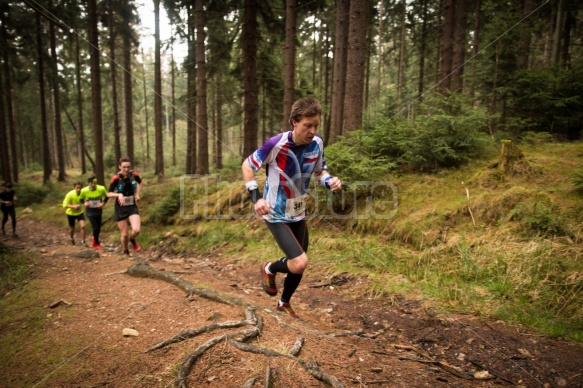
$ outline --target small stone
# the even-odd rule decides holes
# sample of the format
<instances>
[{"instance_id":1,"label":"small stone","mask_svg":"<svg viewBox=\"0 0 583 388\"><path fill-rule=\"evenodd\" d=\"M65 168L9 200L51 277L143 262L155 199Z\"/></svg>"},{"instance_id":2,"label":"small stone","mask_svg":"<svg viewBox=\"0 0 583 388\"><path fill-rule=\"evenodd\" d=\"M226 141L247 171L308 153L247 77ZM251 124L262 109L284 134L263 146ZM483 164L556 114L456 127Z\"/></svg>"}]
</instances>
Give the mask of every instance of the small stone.
<instances>
[{"instance_id":1,"label":"small stone","mask_svg":"<svg viewBox=\"0 0 583 388\"><path fill-rule=\"evenodd\" d=\"M528 350L524 349L518 349L518 350L523 356L527 357L534 358L533 356Z\"/></svg>"},{"instance_id":2,"label":"small stone","mask_svg":"<svg viewBox=\"0 0 583 388\"><path fill-rule=\"evenodd\" d=\"M122 332L123 336L126 337L135 337L139 336L139 332L137 330L129 328L124 328Z\"/></svg>"},{"instance_id":3,"label":"small stone","mask_svg":"<svg viewBox=\"0 0 583 388\"><path fill-rule=\"evenodd\" d=\"M567 386L567 382L564 378L558 377L555 380L558 386L561 387L565 387Z\"/></svg>"},{"instance_id":4,"label":"small stone","mask_svg":"<svg viewBox=\"0 0 583 388\"><path fill-rule=\"evenodd\" d=\"M474 377L477 379L487 379L492 377L488 371L479 371L474 373Z\"/></svg>"},{"instance_id":5,"label":"small stone","mask_svg":"<svg viewBox=\"0 0 583 388\"><path fill-rule=\"evenodd\" d=\"M463 353L459 353L458 358L457 356L457 360L464 361L466 357L467 356Z\"/></svg>"}]
</instances>

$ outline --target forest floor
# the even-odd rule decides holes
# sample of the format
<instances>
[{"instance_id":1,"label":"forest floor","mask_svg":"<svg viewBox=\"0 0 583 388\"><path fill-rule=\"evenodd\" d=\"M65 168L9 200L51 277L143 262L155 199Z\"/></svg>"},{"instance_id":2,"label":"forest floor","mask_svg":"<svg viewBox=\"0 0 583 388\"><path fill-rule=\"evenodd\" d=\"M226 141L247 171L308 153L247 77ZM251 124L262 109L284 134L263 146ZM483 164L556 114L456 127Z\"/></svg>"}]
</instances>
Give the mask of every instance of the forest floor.
<instances>
[{"instance_id":1,"label":"forest floor","mask_svg":"<svg viewBox=\"0 0 583 388\"><path fill-rule=\"evenodd\" d=\"M583 387L583 348L581 344L546 337L519 327L471 316L431 311L423 301L383 297L370 299L364 291L369 279L348 274L324 275L308 269L292 301L300 320L275 311L276 297L268 297L260 288L259 260L253 265L216 253L212 256L196 255L173 257L162 250L146 250L126 256L121 254L118 241L106 241L99 256L91 258L92 248L70 245L66 228L37 222L23 215L19 219L19 238L0 237L0 244L30 252L34 255L33 275L28 284L37 294L38 305L27 307L43 310L39 335L16 315L6 318L0 334L18 337L16 356L0 366L1 385L8 387L166 387L175 385L180 364L198 347L201 354L194 362L185 382L189 387L323 387L330 385L317 379L301 365L313 360L323 373L336 379L338 387L483 387L506 386L541 387ZM245 320L245 307L219 303L197 295L189 298L182 289L165 281L130 276L125 270L140 261L158 270L174 272L178 277L202 289L208 289L255 307L255 315L262 318L261 335L247 342L255 347L272 350L272 356L239 349L224 339L202 353L200 345L223 334L238 332L245 328L226 328L210 331L210 325ZM152 351L146 349L185 330L207 328L201 335ZM304 341L297 358L284 357L297 341L300 336ZM135 329L137 336L124 336L122 331L127 328ZM278 287L282 286L283 276L278 276ZM165 239L180 238L168 234Z\"/></svg>"}]
</instances>

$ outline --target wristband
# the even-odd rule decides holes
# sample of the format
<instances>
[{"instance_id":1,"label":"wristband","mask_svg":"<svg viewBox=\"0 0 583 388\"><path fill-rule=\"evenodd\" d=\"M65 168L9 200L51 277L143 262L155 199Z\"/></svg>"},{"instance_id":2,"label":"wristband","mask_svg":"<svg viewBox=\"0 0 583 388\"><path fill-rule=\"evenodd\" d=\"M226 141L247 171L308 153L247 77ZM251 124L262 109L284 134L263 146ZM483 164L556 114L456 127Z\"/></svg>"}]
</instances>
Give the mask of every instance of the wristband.
<instances>
[{"instance_id":1,"label":"wristband","mask_svg":"<svg viewBox=\"0 0 583 388\"><path fill-rule=\"evenodd\" d=\"M320 183L327 188L330 189L329 181L332 177L331 175L327 174L320 179Z\"/></svg>"},{"instance_id":2,"label":"wristband","mask_svg":"<svg viewBox=\"0 0 583 388\"><path fill-rule=\"evenodd\" d=\"M253 181L246 182L245 186L249 194L251 200L254 205L262 196L259 192L257 183L255 180L251 180Z\"/></svg>"},{"instance_id":3,"label":"wristband","mask_svg":"<svg viewBox=\"0 0 583 388\"><path fill-rule=\"evenodd\" d=\"M256 180L252 180L245 183L246 190L250 191L258 188L258 184L257 184Z\"/></svg>"}]
</instances>

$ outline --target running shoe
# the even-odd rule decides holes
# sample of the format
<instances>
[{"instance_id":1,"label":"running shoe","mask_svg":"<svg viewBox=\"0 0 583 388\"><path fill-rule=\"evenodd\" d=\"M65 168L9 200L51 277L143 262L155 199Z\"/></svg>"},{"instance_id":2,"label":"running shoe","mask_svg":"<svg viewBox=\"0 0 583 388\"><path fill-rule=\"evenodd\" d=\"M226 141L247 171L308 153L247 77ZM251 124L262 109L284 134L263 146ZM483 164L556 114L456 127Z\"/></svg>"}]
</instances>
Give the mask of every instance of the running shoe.
<instances>
[{"instance_id":1,"label":"running shoe","mask_svg":"<svg viewBox=\"0 0 583 388\"><path fill-rule=\"evenodd\" d=\"M265 272L265 268L268 263L269 265L269 262L265 262L260 266L260 270L262 279L262 287L263 289L268 295L273 296L277 294L277 290L275 280L275 275L270 275Z\"/></svg>"},{"instance_id":2,"label":"running shoe","mask_svg":"<svg viewBox=\"0 0 583 388\"><path fill-rule=\"evenodd\" d=\"M81 245L86 247L87 246L85 240L81 240Z\"/></svg>"},{"instance_id":3,"label":"running shoe","mask_svg":"<svg viewBox=\"0 0 583 388\"><path fill-rule=\"evenodd\" d=\"M125 251L124 249L124 254L129 256L130 253L128 249L126 249Z\"/></svg>"},{"instance_id":4,"label":"running shoe","mask_svg":"<svg viewBox=\"0 0 583 388\"><path fill-rule=\"evenodd\" d=\"M138 241L133 241L132 244L133 248L135 252L139 252L141 251L141 247L140 246L137 242Z\"/></svg>"},{"instance_id":5,"label":"running shoe","mask_svg":"<svg viewBox=\"0 0 583 388\"><path fill-rule=\"evenodd\" d=\"M277 310L285 313L295 318L299 318L299 316L295 313L290 304L291 303L283 303L281 306L278 302L278 304L276 308Z\"/></svg>"},{"instance_id":6,"label":"running shoe","mask_svg":"<svg viewBox=\"0 0 583 388\"><path fill-rule=\"evenodd\" d=\"M73 239L71 239L71 244L74 245L75 245L75 240Z\"/></svg>"},{"instance_id":7,"label":"running shoe","mask_svg":"<svg viewBox=\"0 0 583 388\"><path fill-rule=\"evenodd\" d=\"M96 248L95 239L93 235L91 238L91 246L92 248Z\"/></svg>"},{"instance_id":8,"label":"running shoe","mask_svg":"<svg viewBox=\"0 0 583 388\"><path fill-rule=\"evenodd\" d=\"M94 248L96 248L98 250L102 250L102 248L100 244L95 244Z\"/></svg>"}]
</instances>

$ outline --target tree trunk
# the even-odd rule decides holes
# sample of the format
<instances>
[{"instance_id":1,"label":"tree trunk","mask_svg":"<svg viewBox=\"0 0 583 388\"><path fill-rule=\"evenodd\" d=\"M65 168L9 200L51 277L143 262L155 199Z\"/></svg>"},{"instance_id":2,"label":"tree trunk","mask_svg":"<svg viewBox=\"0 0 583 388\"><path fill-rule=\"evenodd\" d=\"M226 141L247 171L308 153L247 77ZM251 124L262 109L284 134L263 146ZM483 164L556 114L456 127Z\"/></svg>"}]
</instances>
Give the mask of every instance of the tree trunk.
<instances>
[{"instance_id":1,"label":"tree trunk","mask_svg":"<svg viewBox=\"0 0 583 388\"><path fill-rule=\"evenodd\" d=\"M5 103L4 99L5 95L3 78L3 69L4 68L0 67L0 164L2 175L2 179L6 182L12 182L11 173L10 163L9 140L8 135L6 127L5 114Z\"/></svg>"},{"instance_id":2,"label":"tree trunk","mask_svg":"<svg viewBox=\"0 0 583 388\"><path fill-rule=\"evenodd\" d=\"M422 13L421 17L422 21L421 32L421 41L419 44L419 56L418 91L417 96L419 102L423 101L424 86L425 68L426 51L427 43L427 37L428 33L427 28L427 16L428 0L422 0Z\"/></svg>"},{"instance_id":3,"label":"tree trunk","mask_svg":"<svg viewBox=\"0 0 583 388\"><path fill-rule=\"evenodd\" d=\"M524 0L524 7L523 16L525 19L521 24L522 30L520 33L520 38L517 44L518 48L517 61L517 66L519 70L524 70L528 69L529 57L530 46L531 42L531 20L528 18L533 11L535 5L533 0Z\"/></svg>"},{"instance_id":4,"label":"tree trunk","mask_svg":"<svg viewBox=\"0 0 583 388\"><path fill-rule=\"evenodd\" d=\"M441 80L439 86L440 92L445 92L451 88L451 78L453 54L453 36L454 26L455 4L454 0L445 0L444 3L443 15L442 32L441 70Z\"/></svg>"},{"instance_id":5,"label":"tree trunk","mask_svg":"<svg viewBox=\"0 0 583 388\"><path fill-rule=\"evenodd\" d=\"M194 174L196 170L197 155L196 128L196 66L195 34L194 11L190 7L188 10L188 62L186 66L187 74L187 108L188 112L187 129L187 146L186 169L186 174Z\"/></svg>"},{"instance_id":6,"label":"tree trunk","mask_svg":"<svg viewBox=\"0 0 583 388\"><path fill-rule=\"evenodd\" d=\"M467 39L466 26L467 22L466 3L467 0L459 0L454 3L456 3L454 21L455 21L453 35L454 33L454 42L452 60L451 92L463 92L463 80L466 45Z\"/></svg>"},{"instance_id":7,"label":"tree trunk","mask_svg":"<svg viewBox=\"0 0 583 388\"><path fill-rule=\"evenodd\" d=\"M205 45L206 34L205 31L206 24L204 10L203 0L195 0L195 13L196 29L197 53L196 57L197 67L197 113L198 135L198 161L196 170L198 174L209 174L209 146L208 142L209 132L207 106L207 82L206 78Z\"/></svg>"},{"instance_id":8,"label":"tree trunk","mask_svg":"<svg viewBox=\"0 0 583 388\"><path fill-rule=\"evenodd\" d=\"M58 169L58 175L57 180L60 182L64 182L66 177L65 153L66 151L63 146L63 135L61 115L61 110L59 86L59 80L57 60L56 43L55 28L54 23L49 23L50 46L51 50L51 76L50 78L53 89L54 113L54 125L56 141L56 150ZM49 8L53 10L52 1L49 1Z\"/></svg>"},{"instance_id":9,"label":"tree trunk","mask_svg":"<svg viewBox=\"0 0 583 388\"><path fill-rule=\"evenodd\" d=\"M470 87L469 94L472 99L475 95L476 75L476 68L477 58L479 50L479 41L481 25L481 0L476 0L475 4L474 13L473 40L472 44L471 81Z\"/></svg>"},{"instance_id":10,"label":"tree trunk","mask_svg":"<svg viewBox=\"0 0 583 388\"><path fill-rule=\"evenodd\" d=\"M101 76L99 59L100 55L98 39L97 16L97 9L96 0L89 0L88 6L89 26L89 37L90 51L91 73L92 105L92 112L94 136L95 148L95 173L98 183L104 185L104 180L103 144L102 114L101 87Z\"/></svg>"},{"instance_id":11,"label":"tree trunk","mask_svg":"<svg viewBox=\"0 0 583 388\"><path fill-rule=\"evenodd\" d=\"M329 139L326 139L328 144L333 144L336 140L343 132L343 113L346 85L346 67L348 38L349 20L348 16L350 7L350 0L336 0L336 17L334 41L333 79L332 83L331 102L330 124Z\"/></svg>"},{"instance_id":12,"label":"tree trunk","mask_svg":"<svg viewBox=\"0 0 583 388\"><path fill-rule=\"evenodd\" d=\"M124 20L123 45L124 47L123 54L125 71L123 73L124 88L125 120L126 131L125 132L126 139L127 155L134 164L134 140L133 117L133 99L132 82L131 59L132 46L131 39L131 35L132 31L130 19L131 9L128 0L124 0L124 10L123 14Z\"/></svg>"},{"instance_id":13,"label":"tree trunk","mask_svg":"<svg viewBox=\"0 0 583 388\"><path fill-rule=\"evenodd\" d=\"M511 175L515 164L524 157L522 153L518 148L514 142L510 140L501 140L501 149L499 159L498 168L500 172L507 176Z\"/></svg>"},{"instance_id":14,"label":"tree trunk","mask_svg":"<svg viewBox=\"0 0 583 388\"><path fill-rule=\"evenodd\" d=\"M406 1L402 0L401 7L400 23L399 44L398 64L397 87L397 111L401 111L402 101L402 96L404 84L405 61L406 43Z\"/></svg>"},{"instance_id":15,"label":"tree trunk","mask_svg":"<svg viewBox=\"0 0 583 388\"><path fill-rule=\"evenodd\" d=\"M329 28L328 24L326 24L325 28L325 35L326 37L323 49L323 52L327 53L323 57L324 63L323 67L324 67L323 77L324 81L323 83L324 97L324 106L330 106L330 59L328 54L330 50L331 44L331 40ZM330 131L330 109L326 114L327 119L324 122L324 139L326 145L329 139Z\"/></svg>"},{"instance_id":16,"label":"tree trunk","mask_svg":"<svg viewBox=\"0 0 583 388\"><path fill-rule=\"evenodd\" d=\"M257 42L258 38L257 27L257 0L244 0L244 19L242 35L243 55L243 67L244 123L243 158L245 158L254 152L257 148L258 128L258 111L257 78Z\"/></svg>"},{"instance_id":17,"label":"tree trunk","mask_svg":"<svg viewBox=\"0 0 583 388\"><path fill-rule=\"evenodd\" d=\"M295 84L295 68L296 46L295 40L296 38L296 15L297 0L286 0L286 21L284 59L284 87L282 125L282 132L290 129L289 117L294 100Z\"/></svg>"},{"instance_id":18,"label":"tree trunk","mask_svg":"<svg viewBox=\"0 0 583 388\"><path fill-rule=\"evenodd\" d=\"M44 67L43 42L42 40L43 30L40 15L37 11L36 16L37 42L37 53L39 82L39 92L41 112L42 147L43 175L43 184L47 184L50 179L52 170L51 165L51 159L48 128L47 123L46 101L45 92Z\"/></svg>"},{"instance_id":19,"label":"tree trunk","mask_svg":"<svg viewBox=\"0 0 583 388\"><path fill-rule=\"evenodd\" d=\"M177 166L176 155L176 110L175 87L175 69L176 65L174 59L174 48L172 43L171 66L171 98L172 110L171 108L172 114L171 128L172 144L172 166Z\"/></svg>"},{"instance_id":20,"label":"tree trunk","mask_svg":"<svg viewBox=\"0 0 583 388\"><path fill-rule=\"evenodd\" d=\"M160 0L154 0L155 24L155 96L154 106L155 108L155 173L160 183L163 179L164 175L163 144L162 119L162 97L161 74L161 53L160 30Z\"/></svg>"},{"instance_id":21,"label":"tree trunk","mask_svg":"<svg viewBox=\"0 0 583 388\"><path fill-rule=\"evenodd\" d=\"M223 141L223 132L222 109L223 102L222 97L222 76L220 72L215 74L216 80L216 141L216 165L217 169L222 169L223 167L222 149Z\"/></svg>"},{"instance_id":22,"label":"tree trunk","mask_svg":"<svg viewBox=\"0 0 583 388\"><path fill-rule=\"evenodd\" d=\"M7 133L9 136L5 139L9 139L11 163L12 168L11 173L13 182L18 182L19 178L18 151L17 153L19 143L16 134L15 108L12 93L12 76L10 64L8 39L5 20L2 20L2 44L4 48L3 52L4 60L4 72L6 103L5 107L6 111L5 116L4 114L0 115L7 118Z\"/></svg>"},{"instance_id":23,"label":"tree trunk","mask_svg":"<svg viewBox=\"0 0 583 388\"><path fill-rule=\"evenodd\" d=\"M112 87L112 101L114 140L114 154L116 165L121 158L121 144L120 142L121 138L117 97L117 77L116 72L117 66L115 52L115 46L116 32L114 24L113 6L110 2L108 5L109 33L110 68L110 72Z\"/></svg>"},{"instance_id":24,"label":"tree trunk","mask_svg":"<svg viewBox=\"0 0 583 388\"><path fill-rule=\"evenodd\" d=\"M563 0L558 0L556 12L556 20L553 33L552 46L552 64L559 64L561 45L562 30L564 25L565 13L564 9Z\"/></svg>"},{"instance_id":25,"label":"tree trunk","mask_svg":"<svg viewBox=\"0 0 583 388\"><path fill-rule=\"evenodd\" d=\"M145 66L146 58L142 48L142 80L144 100L145 120L145 129L146 145L145 149L146 153L146 165L150 166L149 165L150 161L151 161L150 157L149 134L149 125L148 102L147 94L146 77L146 73Z\"/></svg>"},{"instance_id":26,"label":"tree trunk","mask_svg":"<svg viewBox=\"0 0 583 388\"><path fill-rule=\"evenodd\" d=\"M75 33L75 66L76 78L77 98L78 120L78 126L79 138L78 142L80 150L81 172L84 175L87 171L86 161L84 149L85 147L85 136L84 132L83 111L83 101L82 88L80 52L79 43L79 35Z\"/></svg>"},{"instance_id":27,"label":"tree trunk","mask_svg":"<svg viewBox=\"0 0 583 388\"><path fill-rule=\"evenodd\" d=\"M362 127L363 99L364 76L367 56L366 45L367 20L368 2L365 0L352 0L350 3L350 10L349 15L350 19L349 26L348 49L346 73L346 91L344 99L344 116L342 130L344 134Z\"/></svg>"},{"instance_id":28,"label":"tree trunk","mask_svg":"<svg viewBox=\"0 0 583 388\"><path fill-rule=\"evenodd\" d=\"M562 68L568 69L570 64L569 54L571 43L571 32L576 25L577 20L571 11L567 11L565 19L564 27L562 31L562 36L561 41L562 41L560 53L560 63Z\"/></svg>"}]
</instances>

